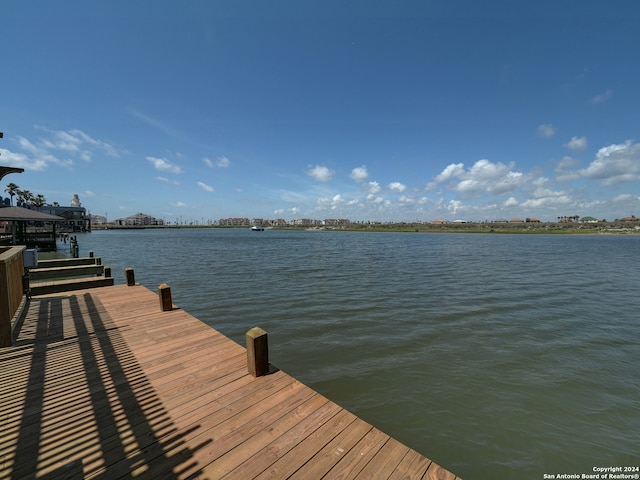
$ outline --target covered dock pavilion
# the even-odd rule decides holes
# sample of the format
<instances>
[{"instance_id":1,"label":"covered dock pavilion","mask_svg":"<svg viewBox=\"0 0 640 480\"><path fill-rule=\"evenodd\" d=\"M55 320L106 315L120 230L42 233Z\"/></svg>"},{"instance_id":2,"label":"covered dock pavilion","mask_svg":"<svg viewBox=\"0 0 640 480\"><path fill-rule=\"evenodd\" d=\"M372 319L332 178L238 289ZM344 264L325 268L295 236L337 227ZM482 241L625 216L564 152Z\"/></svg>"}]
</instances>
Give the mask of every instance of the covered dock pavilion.
<instances>
[{"instance_id":1,"label":"covered dock pavilion","mask_svg":"<svg viewBox=\"0 0 640 480\"><path fill-rule=\"evenodd\" d=\"M41 250L56 250L56 223L65 221L64 217L43 213L32 209L21 207L8 207L4 206L0 208L0 224L7 221L11 226L11 232L5 232L0 229L0 245L25 245L29 248L37 248Z\"/></svg>"}]
</instances>

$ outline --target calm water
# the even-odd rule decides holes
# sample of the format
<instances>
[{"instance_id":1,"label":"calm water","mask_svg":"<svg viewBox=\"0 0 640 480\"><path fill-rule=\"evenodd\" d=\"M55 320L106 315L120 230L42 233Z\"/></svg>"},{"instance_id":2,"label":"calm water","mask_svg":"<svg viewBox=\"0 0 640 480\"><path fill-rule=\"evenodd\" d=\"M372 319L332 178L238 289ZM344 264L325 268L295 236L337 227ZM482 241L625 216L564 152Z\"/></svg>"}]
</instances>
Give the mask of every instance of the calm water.
<instances>
[{"instance_id":1,"label":"calm water","mask_svg":"<svg viewBox=\"0 0 640 480\"><path fill-rule=\"evenodd\" d=\"M161 282L171 285L174 303L242 344L246 330L257 325L268 331L271 363L462 477L485 479L543 478L544 473L591 473L594 466L640 465L640 324L638 320L640 281L640 236L598 236L395 234L296 231L202 230L103 231L78 236L82 255L93 249L113 271L117 283L124 283L124 267L134 267L137 281L155 291Z\"/></svg>"}]
</instances>

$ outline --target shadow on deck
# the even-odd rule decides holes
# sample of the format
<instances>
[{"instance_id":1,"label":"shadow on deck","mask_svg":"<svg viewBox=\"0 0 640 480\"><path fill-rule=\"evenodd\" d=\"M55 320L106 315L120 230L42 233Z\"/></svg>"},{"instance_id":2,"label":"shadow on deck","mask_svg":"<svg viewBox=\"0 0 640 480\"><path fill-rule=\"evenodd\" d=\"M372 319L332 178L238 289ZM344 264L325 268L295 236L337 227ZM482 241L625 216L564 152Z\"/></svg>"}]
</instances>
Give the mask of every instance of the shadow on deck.
<instances>
[{"instance_id":1,"label":"shadow on deck","mask_svg":"<svg viewBox=\"0 0 640 480\"><path fill-rule=\"evenodd\" d=\"M0 478L116 478L136 476L143 478L149 465L154 465L153 478L183 478L185 468L196 477L200 472L193 457L196 450L212 442L210 438L195 449L186 447L183 438L199 429L198 425L178 431L120 332L120 327L116 327L102 305L89 292L81 295L33 299L18 323L17 341L13 347L0 350L3 388L0 403L2 419L0 426Z\"/></svg>"}]
</instances>

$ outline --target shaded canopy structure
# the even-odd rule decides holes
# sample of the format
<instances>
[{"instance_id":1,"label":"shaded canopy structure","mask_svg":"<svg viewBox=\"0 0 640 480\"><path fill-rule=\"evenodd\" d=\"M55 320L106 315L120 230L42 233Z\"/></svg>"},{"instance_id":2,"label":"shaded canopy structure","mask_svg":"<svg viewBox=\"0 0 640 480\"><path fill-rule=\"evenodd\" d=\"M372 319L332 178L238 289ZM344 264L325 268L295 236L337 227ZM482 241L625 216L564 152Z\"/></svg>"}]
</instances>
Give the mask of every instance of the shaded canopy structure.
<instances>
[{"instance_id":1,"label":"shaded canopy structure","mask_svg":"<svg viewBox=\"0 0 640 480\"><path fill-rule=\"evenodd\" d=\"M5 176L11 173L20 173L24 172L24 168L12 167L0 166L0 180Z\"/></svg>"},{"instance_id":2,"label":"shaded canopy structure","mask_svg":"<svg viewBox=\"0 0 640 480\"><path fill-rule=\"evenodd\" d=\"M10 235L4 235L0 234L0 244L10 244L12 245L23 244L30 248L37 247L41 249L56 250L56 234L55 227L56 223L66 221L63 217L52 215L21 207L0 207L0 222L11 222L12 227ZM32 222L40 222L44 225L39 231L31 232L27 232L27 223ZM45 224L51 224L51 230L46 230Z\"/></svg>"}]
</instances>

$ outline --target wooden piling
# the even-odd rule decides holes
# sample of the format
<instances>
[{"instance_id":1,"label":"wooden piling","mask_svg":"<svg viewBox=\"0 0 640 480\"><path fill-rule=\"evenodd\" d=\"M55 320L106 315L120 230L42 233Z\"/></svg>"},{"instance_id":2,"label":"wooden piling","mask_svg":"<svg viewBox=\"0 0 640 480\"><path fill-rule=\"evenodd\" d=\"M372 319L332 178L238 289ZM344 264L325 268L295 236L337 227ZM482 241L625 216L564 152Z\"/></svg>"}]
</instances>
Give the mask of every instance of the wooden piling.
<instances>
[{"instance_id":1,"label":"wooden piling","mask_svg":"<svg viewBox=\"0 0 640 480\"><path fill-rule=\"evenodd\" d=\"M104 277L109 278L112 276L111 267L109 266L104 266Z\"/></svg>"},{"instance_id":2,"label":"wooden piling","mask_svg":"<svg viewBox=\"0 0 640 480\"><path fill-rule=\"evenodd\" d=\"M127 285L128 286L135 286L135 278L134 269L128 266L125 270Z\"/></svg>"},{"instance_id":3,"label":"wooden piling","mask_svg":"<svg viewBox=\"0 0 640 480\"><path fill-rule=\"evenodd\" d=\"M165 282L158 287L161 311L171 311L173 307L170 287Z\"/></svg>"},{"instance_id":4,"label":"wooden piling","mask_svg":"<svg viewBox=\"0 0 640 480\"><path fill-rule=\"evenodd\" d=\"M248 372L255 377L266 375L269 371L268 347L267 338L267 332L259 327L254 327L246 333L247 357L247 362Z\"/></svg>"}]
</instances>

